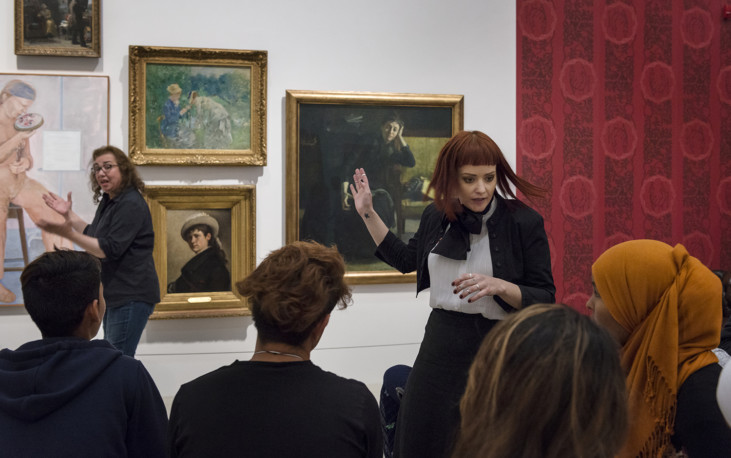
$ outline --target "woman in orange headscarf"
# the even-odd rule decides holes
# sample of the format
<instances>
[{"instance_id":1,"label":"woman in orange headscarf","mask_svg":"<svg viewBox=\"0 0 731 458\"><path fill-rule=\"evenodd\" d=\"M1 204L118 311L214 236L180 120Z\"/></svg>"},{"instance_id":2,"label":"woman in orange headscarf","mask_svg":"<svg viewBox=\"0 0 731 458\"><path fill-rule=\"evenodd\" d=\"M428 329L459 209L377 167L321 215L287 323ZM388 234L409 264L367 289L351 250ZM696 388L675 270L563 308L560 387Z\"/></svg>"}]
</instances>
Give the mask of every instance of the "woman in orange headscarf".
<instances>
[{"instance_id":1,"label":"woman in orange headscarf","mask_svg":"<svg viewBox=\"0 0 731 458\"><path fill-rule=\"evenodd\" d=\"M721 369L712 350L719 344L721 324L721 288L717 277L681 245L673 247L659 241L635 240L616 245L602 254L592 266L593 295L586 304L596 321L607 328L621 346L621 362L627 374L630 416L630 434L620 457L662 457L673 452L672 447L683 448L689 457L723 457L731 454L731 430L725 422L717 404L715 393Z\"/></svg>"}]
</instances>

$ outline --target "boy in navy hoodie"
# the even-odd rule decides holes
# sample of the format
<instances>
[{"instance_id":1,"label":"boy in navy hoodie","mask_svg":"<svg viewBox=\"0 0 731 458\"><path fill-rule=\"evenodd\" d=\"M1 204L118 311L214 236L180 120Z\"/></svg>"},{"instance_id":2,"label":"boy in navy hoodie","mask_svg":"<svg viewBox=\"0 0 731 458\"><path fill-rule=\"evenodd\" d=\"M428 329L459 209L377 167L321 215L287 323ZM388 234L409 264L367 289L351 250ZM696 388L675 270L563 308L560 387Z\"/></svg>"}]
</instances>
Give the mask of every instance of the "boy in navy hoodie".
<instances>
[{"instance_id":1,"label":"boy in navy hoodie","mask_svg":"<svg viewBox=\"0 0 731 458\"><path fill-rule=\"evenodd\" d=\"M94 457L165 456L166 410L155 384L141 362L124 355L105 340L92 340L98 333L105 311L99 261L87 253L75 251L57 251L44 253L25 268L20 278L26 310L41 331L42 339L26 343L14 351L7 349L0 351L0 455L6 457L53 456Z\"/></svg>"}]
</instances>

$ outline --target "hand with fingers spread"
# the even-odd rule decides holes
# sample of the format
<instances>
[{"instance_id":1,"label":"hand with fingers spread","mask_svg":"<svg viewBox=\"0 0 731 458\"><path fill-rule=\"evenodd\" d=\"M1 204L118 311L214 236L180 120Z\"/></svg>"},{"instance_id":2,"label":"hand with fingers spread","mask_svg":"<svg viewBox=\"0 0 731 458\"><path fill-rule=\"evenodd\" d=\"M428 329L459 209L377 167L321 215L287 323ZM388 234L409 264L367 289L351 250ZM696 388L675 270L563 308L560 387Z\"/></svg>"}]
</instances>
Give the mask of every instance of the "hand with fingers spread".
<instances>
[{"instance_id":1,"label":"hand with fingers spread","mask_svg":"<svg viewBox=\"0 0 731 458\"><path fill-rule=\"evenodd\" d=\"M54 193L50 192L48 194L44 194L42 197L46 205L61 215L68 219L72 208L72 201L71 192L68 193L67 200L64 200L59 196Z\"/></svg>"},{"instance_id":2,"label":"hand with fingers spread","mask_svg":"<svg viewBox=\"0 0 731 458\"><path fill-rule=\"evenodd\" d=\"M361 217L368 219L374 214L372 196L365 170L362 168L357 168L353 176L353 184L350 184L350 190L355 204L356 210Z\"/></svg>"}]
</instances>

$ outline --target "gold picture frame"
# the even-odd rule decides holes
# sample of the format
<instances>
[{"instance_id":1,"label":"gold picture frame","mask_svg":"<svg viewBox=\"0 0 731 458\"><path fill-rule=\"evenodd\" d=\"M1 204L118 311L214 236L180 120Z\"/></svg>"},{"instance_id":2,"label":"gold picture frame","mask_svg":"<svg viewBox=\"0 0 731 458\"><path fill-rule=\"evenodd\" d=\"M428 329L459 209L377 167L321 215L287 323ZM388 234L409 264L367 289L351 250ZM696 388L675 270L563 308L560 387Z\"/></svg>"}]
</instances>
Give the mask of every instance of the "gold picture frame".
<instances>
[{"instance_id":1,"label":"gold picture frame","mask_svg":"<svg viewBox=\"0 0 731 458\"><path fill-rule=\"evenodd\" d=\"M378 193L390 204L385 212L394 232L405 241L415 232L420 216L429 199L425 194L440 149L452 135L463 129L464 99L463 95L350 92L287 90L286 98L286 243L298 240L314 240L328 245L335 244L346 260L348 282L352 284L403 283L416 281L414 273L404 275L377 259L373 254L375 247L364 225L350 203L348 184L352 179L354 167L365 167L375 173L369 175L374 196ZM392 155L384 150L391 141L381 129L396 119L402 124L400 135L408 145L408 153L399 146L401 152ZM376 172L388 169L388 176L378 190L374 187ZM403 158L389 162L403 152Z\"/></svg>"},{"instance_id":2,"label":"gold picture frame","mask_svg":"<svg viewBox=\"0 0 731 458\"><path fill-rule=\"evenodd\" d=\"M156 235L153 256L160 284L161 300L156 307L151 319L219 317L250 315L245 299L235 291L234 284L248 275L255 267L255 187L250 185L233 185L229 186L147 186L145 193L152 217L154 231ZM202 213L215 219L220 227L216 229L220 245L227 257L230 274L230 289L225 291L168 293L168 285L175 282L185 262L195 256L181 238L181 224Z\"/></svg>"},{"instance_id":3,"label":"gold picture frame","mask_svg":"<svg viewBox=\"0 0 731 458\"><path fill-rule=\"evenodd\" d=\"M80 0L72 5L68 2L59 0L47 0L43 2L27 0L15 0L15 55L77 57L88 57L97 58L101 57L101 10L101 0Z\"/></svg>"},{"instance_id":4,"label":"gold picture frame","mask_svg":"<svg viewBox=\"0 0 731 458\"><path fill-rule=\"evenodd\" d=\"M129 147L131 160L137 165L219 165L264 166L266 160L267 51L129 46Z\"/></svg>"}]
</instances>

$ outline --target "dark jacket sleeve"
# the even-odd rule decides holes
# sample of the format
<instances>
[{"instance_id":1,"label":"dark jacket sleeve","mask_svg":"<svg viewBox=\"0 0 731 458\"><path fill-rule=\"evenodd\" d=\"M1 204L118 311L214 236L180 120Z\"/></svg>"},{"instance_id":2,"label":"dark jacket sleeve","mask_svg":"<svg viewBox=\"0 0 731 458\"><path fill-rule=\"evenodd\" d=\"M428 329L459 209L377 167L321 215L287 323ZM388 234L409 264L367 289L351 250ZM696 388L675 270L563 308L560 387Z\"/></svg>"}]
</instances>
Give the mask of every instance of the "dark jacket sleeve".
<instances>
[{"instance_id":1,"label":"dark jacket sleeve","mask_svg":"<svg viewBox=\"0 0 731 458\"><path fill-rule=\"evenodd\" d=\"M161 457L166 457L166 450L167 412L159 392L151 377L143 365L139 362L137 373L137 391L129 417L126 441L128 456Z\"/></svg>"},{"instance_id":2,"label":"dark jacket sleeve","mask_svg":"<svg viewBox=\"0 0 731 458\"><path fill-rule=\"evenodd\" d=\"M389 231L384 239L377 248L375 255L380 259L396 269L403 273L410 273L417 269L421 263L422 257L427 256L430 248L426 246L427 240L433 232L437 229L442 218L434 206L435 205L430 203L422 213L419 225L417 230L413 237L409 240L408 244L399 239L396 235Z\"/></svg>"},{"instance_id":3,"label":"dark jacket sleeve","mask_svg":"<svg viewBox=\"0 0 731 458\"><path fill-rule=\"evenodd\" d=\"M555 287L552 274L549 245L545 231L543 218L531 210L534 214L534 218L532 218L519 228L521 241L523 261L523 275L521 280L517 283L521 291L522 297L522 306L525 307L537 303L555 303Z\"/></svg>"},{"instance_id":4,"label":"dark jacket sleeve","mask_svg":"<svg viewBox=\"0 0 731 458\"><path fill-rule=\"evenodd\" d=\"M395 163L409 168L414 167L416 163L415 158L409 146L405 145L400 148L398 152L391 156L391 160Z\"/></svg>"}]
</instances>

